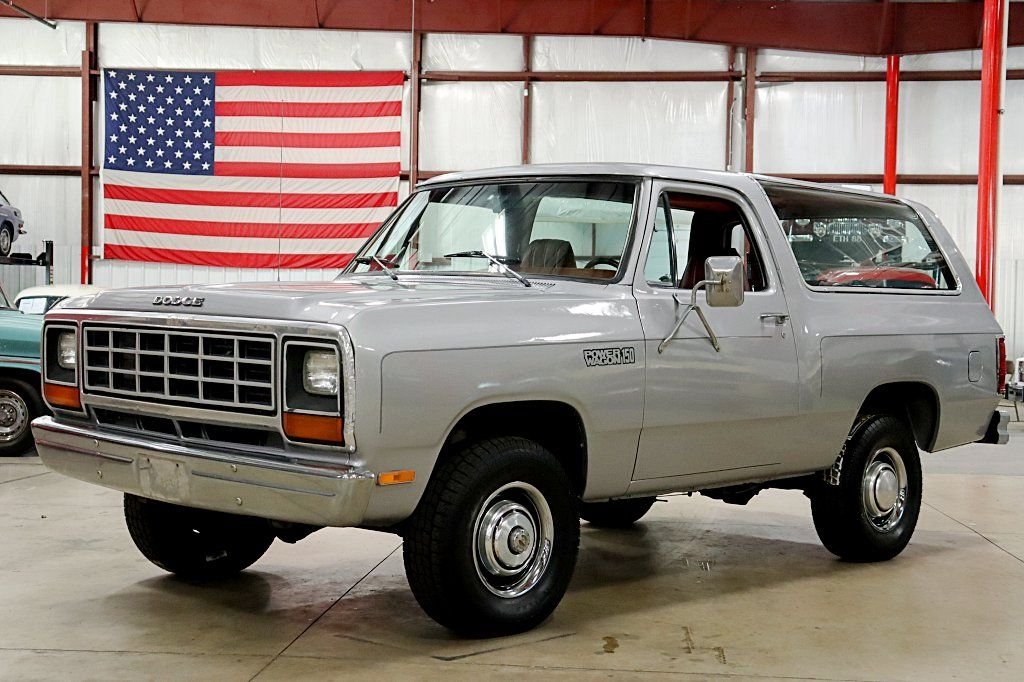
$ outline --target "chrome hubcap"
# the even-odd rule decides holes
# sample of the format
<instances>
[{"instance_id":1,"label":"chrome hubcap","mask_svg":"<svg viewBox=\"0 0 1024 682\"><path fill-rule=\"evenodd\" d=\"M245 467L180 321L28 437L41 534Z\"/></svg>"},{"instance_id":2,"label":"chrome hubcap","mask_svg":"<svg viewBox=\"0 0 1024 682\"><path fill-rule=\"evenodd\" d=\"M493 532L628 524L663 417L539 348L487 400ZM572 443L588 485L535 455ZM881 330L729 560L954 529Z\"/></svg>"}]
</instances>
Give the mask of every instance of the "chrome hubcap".
<instances>
[{"instance_id":1,"label":"chrome hubcap","mask_svg":"<svg viewBox=\"0 0 1024 682\"><path fill-rule=\"evenodd\" d=\"M12 239L10 233L5 229L0 229L0 250L4 255L8 253L12 244Z\"/></svg>"},{"instance_id":2,"label":"chrome hubcap","mask_svg":"<svg viewBox=\"0 0 1024 682\"><path fill-rule=\"evenodd\" d=\"M515 482L503 486L489 496L482 506L474 527L475 546L474 562L478 576L489 591L501 597L512 598L520 596L533 588L544 574L550 559L554 534L550 509L542 494L532 485L522 482Z\"/></svg>"},{"instance_id":3,"label":"chrome hubcap","mask_svg":"<svg viewBox=\"0 0 1024 682\"><path fill-rule=\"evenodd\" d=\"M902 458L894 448L886 447L878 450L871 457L866 467L862 483L862 496L865 511L869 520L878 530L888 531L895 527L902 518L905 509L908 486L906 470Z\"/></svg>"},{"instance_id":4,"label":"chrome hubcap","mask_svg":"<svg viewBox=\"0 0 1024 682\"><path fill-rule=\"evenodd\" d=\"M27 405L20 395L10 390L0 389L0 442L9 442L18 439L28 427L29 422Z\"/></svg>"}]
</instances>

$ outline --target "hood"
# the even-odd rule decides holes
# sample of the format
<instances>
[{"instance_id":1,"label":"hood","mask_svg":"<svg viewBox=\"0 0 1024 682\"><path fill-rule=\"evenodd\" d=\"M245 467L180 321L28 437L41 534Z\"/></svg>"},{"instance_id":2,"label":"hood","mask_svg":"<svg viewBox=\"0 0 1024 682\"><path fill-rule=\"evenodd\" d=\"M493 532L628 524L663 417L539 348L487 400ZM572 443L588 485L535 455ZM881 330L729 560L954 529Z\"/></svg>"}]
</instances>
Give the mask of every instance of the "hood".
<instances>
[{"instance_id":1,"label":"hood","mask_svg":"<svg viewBox=\"0 0 1024 682\"><path fill-rule=\"evenodd\" d=\"M26 315L14 310L0 310L0 356L8 356L32 358L37 359L40 355L42 316L34 316Z\"/></svg>"},{"instance_id":2,"label":"hood","mask_svg":"<svg viewBox=\"0 0 1024 682\"><path fill-rule=\"evenodd\" d=\"M517 281L503 276L430 276L405 274L396 282L383 275L354 275L327 282L240 283L175 287L153 287L105 291L93 296L71 301L64 309L85 308L94 310L241 317L344 324L363 311L385 305L424 303L434 301L447 303L548 298L552 288L562 289L563 285L537 281L529 289ZM566 288L579 292L580 288L592 290L604 287L569 282Z\"/></svg>"}]
</instances>

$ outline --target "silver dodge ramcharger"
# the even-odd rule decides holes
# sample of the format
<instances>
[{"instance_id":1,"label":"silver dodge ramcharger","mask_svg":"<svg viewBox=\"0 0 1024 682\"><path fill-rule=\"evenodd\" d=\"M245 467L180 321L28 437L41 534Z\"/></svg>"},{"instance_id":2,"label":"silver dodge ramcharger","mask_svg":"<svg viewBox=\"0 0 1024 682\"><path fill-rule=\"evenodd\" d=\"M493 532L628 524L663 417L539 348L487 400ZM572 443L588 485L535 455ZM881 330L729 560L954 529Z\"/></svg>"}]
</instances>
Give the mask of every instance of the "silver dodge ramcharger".
<instances>
[{"instance_id":1,"label":"silver dodge ramcharger","mask_svg":"<svg viewBox=\"0 0 1024 682\"><path fill-rule=\"evenodd\" d=\"M577 560L581 518L597 526L625 527L642 518L660 493L695 492L741 505L766 488L800 489L808 496L815 527L826 548L847 561L881 561L899 555L915 530L923 495L919 450L933 452L973 442L1005 443L1007 415L997 410L1005 362L1004 338L962 255L931 210L888 196L760 176L642 165L600 164L520 167L440 176L417 186L334 282L235 284L107 291L47 314L43 335L44 395L54 415L32 423L39 454L54 471L122 491L127 529L142 555L169 572L201 580L232 575L257 562L275 538L292 543L325 526L357 526L401 534L411 592L429 615L455 632L478 636L520 632L545 620L564 596Z\"/></svg>"}]
</instances>

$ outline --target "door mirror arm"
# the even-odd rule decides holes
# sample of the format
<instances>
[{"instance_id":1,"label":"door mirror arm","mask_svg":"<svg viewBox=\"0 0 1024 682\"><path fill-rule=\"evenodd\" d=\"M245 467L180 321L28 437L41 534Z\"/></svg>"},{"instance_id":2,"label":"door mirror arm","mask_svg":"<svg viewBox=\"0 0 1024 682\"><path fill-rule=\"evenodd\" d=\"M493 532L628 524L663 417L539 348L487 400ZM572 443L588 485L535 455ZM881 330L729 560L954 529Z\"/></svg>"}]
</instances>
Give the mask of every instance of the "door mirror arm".
<instances>
[{"instance_id":1,"label":"door mirror arm","mask_svg":"<svg viewBox=\"0 0 1024 682\"><path fill-rule=\"evenodd\" d=\"M684 323L690 313L695 311L706 330L716 352L720 352L720 346L717 336L708 321L703 311L696 301L698 291L710 284L717 284L717 280L704 280L694 285L691 294L691 299L689 303L683 303L679 294L672 294L677 306L683 306L683 310L671 332L658 346L658 354L663 353L668 344L672 341Z\"/></svg>"},{"instance_id":2,"label":"door mirror arm","mask_svg":"<svg viewBox=\"0 0 1024 682\"><path fill-rule=\"evenodd\" d=\"M690 312L696 312L705 329L716 352L721 352L719 340L700 306L697 305L697 292L704 287L707 291L707 302L710 307L735 307L741 305L744 299L742 260L737 256L719 256L708 258L705 263L705 279L693 286L689 304L684 304L680 299L680 295L674 293L673 297L678 307L682 304L683 310L671 332L658 346L658 353L662 353L681 328Z\"/></svg>"}]
</instances>

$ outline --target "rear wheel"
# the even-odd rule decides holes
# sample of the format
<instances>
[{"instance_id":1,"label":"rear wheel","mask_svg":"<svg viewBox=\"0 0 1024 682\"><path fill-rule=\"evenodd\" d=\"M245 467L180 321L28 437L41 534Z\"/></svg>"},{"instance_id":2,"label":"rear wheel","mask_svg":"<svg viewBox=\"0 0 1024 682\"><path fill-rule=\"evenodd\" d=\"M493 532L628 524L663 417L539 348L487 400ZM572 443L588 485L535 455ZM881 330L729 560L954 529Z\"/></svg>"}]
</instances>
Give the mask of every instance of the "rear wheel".
<instances>
[{"instance_id":1,"label":"rear wheel","mask_svg":"<svg viewBox=\"0 0 1024 682\"><path fill-rule=\"evenodd\" d=\"M223 578L238 573L256 562L267 551L275 537L269 522L264 519L191 508L126 494L124 498L124 514L131 537L142 554L160 568L183 577L200 580Z\"/></svg>"},{"instance_id":2,"label":"rear wheel","mask_svg":"<svg viewBox=\"0 0 1024 682\"><path fill-rule=\"evenodd\" d=\"M0 384L0 456L11 456L21 454L29 450L32 444L32 436L30 426L31 420L43 413L43 408L38 391L28 383L19 379L1 379Z\"/></svg>"},{"instance_id":3,"label":"rear wheel","mask_svg":"<svg viewBox=\"0 0 1024 682\"><path fill-rule=\"evenodd\" d=\"M631 526L648 512L656 501L656 497L644 497L593 503L581 503L580 517L592 525L599 527L612 528L625 528Z\"/></svg>"},{"instance_id":4,"label":"rear wheel","mask_svg":"<svg viewBox=\"0 0 1024 682\"><path fill-rule=\"evenodd\" d=\"M578 554L579 524L569 479L554 455L536 443L521 437L484 439L466 447L445 460L435 471L419 506L404 533L404 559L407 576L414 595L426 613L445 627L468 636L492 636L525 631L537 625L554 610L568 587Z\"/></svg>"},{"instance_id":5,"label":"rear wheel","mask_svg":"<svg viewBox=\"0 0 1024 682\"><path fill-rule=\"evenodd\" d=\"M839 473L838 485L823 483L811 494L813 520L820 539L827 549L844 560L864 562L888 560L899 554L908 544L916 526L922 498L922 478L918 450L909 426L904 420L890 415L873 415L865 418L856 426L843 451Z\"/></svg>"}]
</instances>

